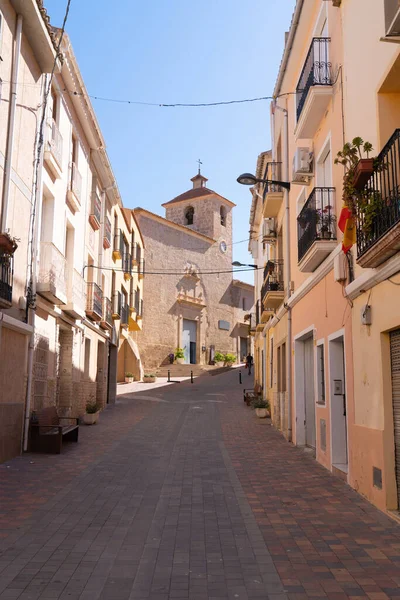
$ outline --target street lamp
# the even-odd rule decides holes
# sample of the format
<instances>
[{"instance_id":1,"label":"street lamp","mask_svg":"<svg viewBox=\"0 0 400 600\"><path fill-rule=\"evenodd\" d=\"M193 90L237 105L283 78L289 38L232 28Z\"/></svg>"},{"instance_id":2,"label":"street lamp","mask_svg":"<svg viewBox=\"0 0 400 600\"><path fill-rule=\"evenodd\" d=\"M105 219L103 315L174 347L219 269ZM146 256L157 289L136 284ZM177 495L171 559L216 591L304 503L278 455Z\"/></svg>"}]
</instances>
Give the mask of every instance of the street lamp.
<instances>
[{"instance_id":1,"label":"street lamp","mask_svg":"<svg viewBox=\"0 0 400 600\"><path fill-rule=\"evenodd\" d=\"M232 266L239 267L250 267L256 269L258 269L258 266L253 264L244 264L238 261L231 262Z\"/></svg>"},{"instance_id":2,"label":"street lamp","mask_svg":"<svg viewBox=\"0 0 400 600\"><path fill-rule=\"evenodd\" d=\"M250 173L243 173L237 178L237 182L244 185L254 185L257 183L263 183L267 184L278 185L285 189L290 190L290 183L288 182L279 181L266 179L261 179L256 177Z\"/></svg>"}]
</instances>

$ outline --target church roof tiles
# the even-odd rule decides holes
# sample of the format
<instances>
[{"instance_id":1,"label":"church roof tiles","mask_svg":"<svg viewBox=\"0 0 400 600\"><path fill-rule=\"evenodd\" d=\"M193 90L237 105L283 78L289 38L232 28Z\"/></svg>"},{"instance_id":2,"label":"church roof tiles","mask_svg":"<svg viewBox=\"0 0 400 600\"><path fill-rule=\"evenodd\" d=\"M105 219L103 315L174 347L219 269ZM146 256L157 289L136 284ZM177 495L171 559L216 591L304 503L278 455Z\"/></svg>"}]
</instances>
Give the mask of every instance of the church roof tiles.
<instances>
[{"instance_id":1,"label":"church roof tiles","mask_svg":"<svg viewBox=\"0 0 400 600\"><path fill-rule=\"evenodd\" d=\"M236 206L231 201L223 197L219 194L212 190L203 186L204 187L193 188L183 193L171 200L161 205L164 207L180 202L194 200L208 196L216 196L226 202L232 206Z\"/></svg>"}]
</instances>

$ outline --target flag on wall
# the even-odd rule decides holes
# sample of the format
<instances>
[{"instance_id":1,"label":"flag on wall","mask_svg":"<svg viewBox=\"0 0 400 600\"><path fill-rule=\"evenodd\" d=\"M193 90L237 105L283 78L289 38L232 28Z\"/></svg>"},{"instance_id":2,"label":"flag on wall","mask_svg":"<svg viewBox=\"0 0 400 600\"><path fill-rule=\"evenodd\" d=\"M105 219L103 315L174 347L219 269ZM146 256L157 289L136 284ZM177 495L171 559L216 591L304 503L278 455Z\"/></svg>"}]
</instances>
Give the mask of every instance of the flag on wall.
<instances>
[{"instance_id":1,"label":"flag on wall","mask_svg":"<svg viewBox=\"0 0 400 600\"><path fill-rule=\"evenodd\" d=\"M346 206L344 206L341 212L338 223L339 228L343 233L342 249L345 254L350 250L352 246L356 241L356 223L353 215L350 209Z\"/></svg>"}]
</instances>

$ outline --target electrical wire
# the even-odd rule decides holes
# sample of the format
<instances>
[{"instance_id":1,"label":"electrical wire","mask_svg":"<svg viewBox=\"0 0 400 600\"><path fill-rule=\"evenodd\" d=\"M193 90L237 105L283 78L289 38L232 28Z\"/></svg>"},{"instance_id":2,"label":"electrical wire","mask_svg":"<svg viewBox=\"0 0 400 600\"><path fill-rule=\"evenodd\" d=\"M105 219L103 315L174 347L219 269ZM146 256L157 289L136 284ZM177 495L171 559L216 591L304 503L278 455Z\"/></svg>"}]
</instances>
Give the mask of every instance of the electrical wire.
<instances>
[{"instance_id":1,"label":"electrical wire","mask_svg":"<svg viewBox=\"0 0 400 600\"><path fill-rule=\"evenodd\" d=\"M198 270L197 273L199 275L208 275L221 274L238 273L261 270L265 267L245 267L247 268L236 269L217 271L204 271ZM171 271L159 269L155 271L135 271L132 269L131 273L135 275L143 273L144 276L151 275L166 275L177 276L181 275L183 276L189 274L184 271ZM83 269L98 269L106 271L122 272L124 273L128 272L124 269L117 268L92 265L85 265Z\"/></svg>"}]
</instances>

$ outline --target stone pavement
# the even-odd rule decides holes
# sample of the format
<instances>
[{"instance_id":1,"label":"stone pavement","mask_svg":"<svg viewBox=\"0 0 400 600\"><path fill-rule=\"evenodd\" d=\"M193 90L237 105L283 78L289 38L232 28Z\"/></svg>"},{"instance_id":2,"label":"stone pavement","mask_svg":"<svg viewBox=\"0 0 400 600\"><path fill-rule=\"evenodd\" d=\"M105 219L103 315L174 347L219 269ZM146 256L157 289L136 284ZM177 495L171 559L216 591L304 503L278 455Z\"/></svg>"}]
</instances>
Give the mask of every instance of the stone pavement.
<instances>
[{"instance_id":1,"label":"stone pavement","mask_svg":"<svg viewBox=\"0 0 400 600\"><path fill-rule=\"evenodd\" d=\"M26 455L0 466L0 599L139 600L271 599L276 600L367 598L378 600L400 597L400 527L361 498L302 451L288 444L267 422L260 420L243 404L237 371L221 375L119 397L117 406L104 411L97 426L81 428L79 444L68 445L62 455Z\"/></svg>"}]
</instances>

